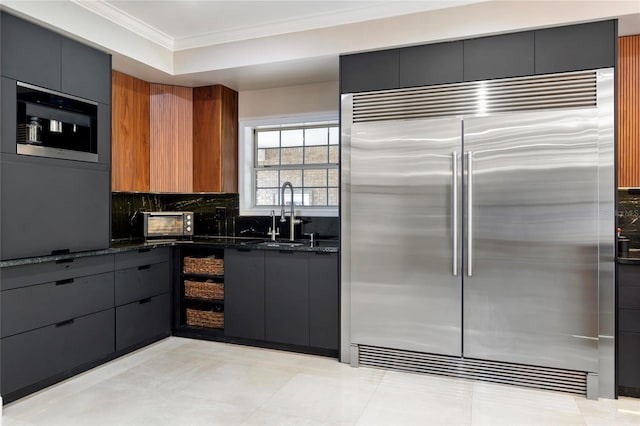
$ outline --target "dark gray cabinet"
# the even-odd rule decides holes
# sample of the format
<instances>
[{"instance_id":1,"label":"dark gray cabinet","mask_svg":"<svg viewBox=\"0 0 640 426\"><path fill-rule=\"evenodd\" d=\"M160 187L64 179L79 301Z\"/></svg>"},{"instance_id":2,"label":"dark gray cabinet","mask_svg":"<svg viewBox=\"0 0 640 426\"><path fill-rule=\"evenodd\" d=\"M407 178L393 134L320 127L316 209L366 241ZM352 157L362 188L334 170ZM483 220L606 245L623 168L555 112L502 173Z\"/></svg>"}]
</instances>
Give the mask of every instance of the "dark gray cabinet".
<instances>
[{"instance_id":1,"label":"dark gray cabinet","mask_svg":"<svg viewBox=\"0 0 640 426\"><path fill-rule=\"evenodd\" d=\"M1 391L3 396L49 378L64 374L85 364L97 361L106 357L114 351L115 329L114 308L106 310L16 335L2 339L1 349Z\"/></svg>"},{"instance_id":2,"label":"dark gray cabinet","mask_svg":"<svg viewBox=\"0 0 640 426\"><path fill-rule=\"evenodd\" d=\"M619 264L617 268L618 274L618 370L618 383L621 395L637 396L640 392L640 349L640 265L626 264Z\"/></svg>"},{"instance_id":3,"label":"dark gray cabinet","mask_svg":"<svg viewBox=\"0 0 640 426\"><path fill-rule=\"evenodd\" d=\"M0 100L0 106L1 110L0 119L1 144L0 149L3 153L9 153L16 154L16 146L17 136L16 132L17 114L17 104L16 81L5 77L1 77Z\"/></svg>"},{"instance_id":4,"label":"dark gray cabinet","mask_svg":"<svg viewBox=\"0 0 640 426\"><path fill-rule=\"evenodd\" d=\"M457 42L439 43L405 48L399 49L399 87L404 88L409 87L422 86L460 82L463 80L463 42L459 41Z\"/></svg>"},{"instance_id":5,"label":"dark gray cabinet","mask_svg":"<svg viewBox=\"0 0 640 426\"><path fill-rule=\"evenodd\" d=\"M338 253L309 253L308 271L309 289L309 346L315 347L339 350L339 290Z\"/></svg>"},{"instance_id":6,"label":"dark gray cabinet","mask_svg":"<svg viewBox=\"0 0 640 426\"><path fill-rule=\"evenodd\" d=\"M399 49L387 50L340 56L340 93L349 93L378 90L397 88L399 85Z\"/></svg>"},{"instance_id":7,"label":"dark gray cabinet","mask_svg":"<svg viewBox=\"0 0 640 426\"><path fill-rule=\"evenodd\" d=\"M534 33L531 31L465 40L464 45L464 81L470 81L510 77L534 75Z\"/></svg>"},{"instance_id":8,"label":"dark gray cabinet","mask_svg":"<svg viewBox=\"0 0 640 426\"><path fill-rule=\"evenodd\" d=\"M111 56L105 53L70 39L62 38L61 43L61 91L105 104L111 104Z\"/></svg>"},{"instance_id":9,"label":"dark gray cabinet","mask_svg":"<svg viewBox=\"0 0 640 426\"><path fill-rule=\"evenodd\" d=\"M267 341L305 346L309 346L309 295L308 272L308 255L304 252L266 251L265 256L265 314L266 336Z\"/></svg>"},{"instance_id":10,"label":"dark gray cabinet","mask_svg":"<svg viewBox=\"0 0 640 426\"><path fill-rule=\"evenodd\" d=\"M60 90L61 78L61 38L55 33L9 14L1 13L0 35L2 56L1 65L2 76L8 77L54 90Z\"/></svg>"},{"instance_id":11,"label":"dark gray cabinet","mask_svg":"<svg viewBox=\"0 0 640 426\"><path fill-rule=\"evenodd\" d=\"M105 248L110 246L110 174L108 170L95 170L71 167L61 167L52 164L46 159L24 159L14 156L5 155L1 163L1 188L2 200L1 211L2 217L1 230L2 260L45 255L65 250L73 252Z\"/></svg>"},{"instance_id":12,"label":"dark gray cabinet","mask_svg":"<svg viewBox=\"0 0 640 426\"><path fill-rule=\"evenodd\" d=\"M134 251L116 254L115 259L115 285L116 351L122 351L150 341L170 335L171 321L171 272L170 263L171 251L167 247L158 249Z\"/></svg>"},{"instance_id":13,"label":"dark gray cabinet","mask_svg":"<svg viewBox=\"0 0 640 426\"><path fill-rule=\"evenodd\" d=\"M259 340L265 340L265 261L264 252L259 250L243 251L235 249L228 249L224 251L225 273L225 326L224 331L227 336Z\"/></svg>"},{"instance_id":14,"label":"dark gray cabinet","mask_svg":"<svg viewBox=\"0 0 640 426\"><path fill-rule=\"evenodd\" d=\"M616 21L611 20L592 23L545 29L535 31L535 74L542 74L612 67L616 66L616 60L615 56L617 39Z\"/></svg>"}]
</instances>

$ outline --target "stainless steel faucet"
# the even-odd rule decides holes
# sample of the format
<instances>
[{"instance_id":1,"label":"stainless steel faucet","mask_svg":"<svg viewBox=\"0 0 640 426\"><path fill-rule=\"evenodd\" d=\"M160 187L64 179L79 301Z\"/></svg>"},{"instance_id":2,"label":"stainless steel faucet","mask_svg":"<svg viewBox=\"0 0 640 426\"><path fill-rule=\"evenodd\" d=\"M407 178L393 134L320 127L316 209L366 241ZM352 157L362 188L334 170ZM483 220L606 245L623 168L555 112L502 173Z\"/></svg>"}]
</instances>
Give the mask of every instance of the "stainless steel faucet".
<instances>
[{"instance_id":1,"label":"stainless steel faucet","mask_svg":"<svg viewBox=\"0 0 640 426\"><path fill-rule=\"evenodd\" d=\"M274 241L276 240L276 236L279 235L279 228L276 228L275 210L272 210L271 213L272 224L267 233L267 235L271 235L271 240Z\"/></svg>"},{"instance_id":2,"label":"stainless steel faucet","mask_svg":"<svg viewBox=\"0 0 640 426\"><path fill-rule=\"evenodd\" d=\"M289 187L291 192L291 201L290 224L290 236L289 241L295 241L294 229L295 225L301 223L301 220L295 218L294 207L294 192L292 184L288 181L283 183L282 187L281 196L281 215L280 222L286 222L285 211L285 205L284 196L286 187Z\"/></svg>"}]
</instances>

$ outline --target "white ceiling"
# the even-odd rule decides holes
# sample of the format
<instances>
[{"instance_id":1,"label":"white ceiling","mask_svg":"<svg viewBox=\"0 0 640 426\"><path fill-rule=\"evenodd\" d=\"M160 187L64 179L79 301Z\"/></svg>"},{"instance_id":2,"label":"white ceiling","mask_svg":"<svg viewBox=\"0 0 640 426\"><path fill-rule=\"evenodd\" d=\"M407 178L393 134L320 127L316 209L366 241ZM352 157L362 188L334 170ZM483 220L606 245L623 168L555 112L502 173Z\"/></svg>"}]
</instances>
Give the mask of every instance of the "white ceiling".
<instances>
[{"instance_id":1,"label":"white ceiling","mask_svg":"<svg viewBox=\"0 0 640 426\"><path fill-rule=\"evenodd\" d=\"M0 0L2 8L113 53L113 68L152 82L190 86L224 84L237 90L250 90L338 80L338 56L344 53L448 40L601 19L619 18L620 35L640 33L640 0L538 1L513 0L509 1L465 0L459 1L431 0L409 1L362 1L358 0L324 1L295 0L289 1L237 1L75 0Z\"/></svg>"}]
</instances>

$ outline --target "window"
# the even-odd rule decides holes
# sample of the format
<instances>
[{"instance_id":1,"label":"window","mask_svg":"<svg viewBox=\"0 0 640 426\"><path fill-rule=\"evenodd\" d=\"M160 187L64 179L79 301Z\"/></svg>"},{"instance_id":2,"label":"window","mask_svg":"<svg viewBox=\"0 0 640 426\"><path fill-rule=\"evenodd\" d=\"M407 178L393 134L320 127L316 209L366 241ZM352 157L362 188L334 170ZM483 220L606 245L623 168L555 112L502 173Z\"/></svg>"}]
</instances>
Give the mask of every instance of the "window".
<instances>
[{"instance_id":1,"label":"window","mask_svg":"<svg viewBox=\"0 0 640 426\"><path fill-rule=\"evenodd\" d=\"M294 190L293 201L297 215L318 216L338 216L339 198L339 126L336 113L323 113L281 117L277 117L240 121L239 167L240 211L241 215L269 215L272 210L278 212L281 204L281 187L286 182L290 182ZM290 205L291 201L290 191L286 189L284 201L285 205Z\"/></svg>"}]
</instances>

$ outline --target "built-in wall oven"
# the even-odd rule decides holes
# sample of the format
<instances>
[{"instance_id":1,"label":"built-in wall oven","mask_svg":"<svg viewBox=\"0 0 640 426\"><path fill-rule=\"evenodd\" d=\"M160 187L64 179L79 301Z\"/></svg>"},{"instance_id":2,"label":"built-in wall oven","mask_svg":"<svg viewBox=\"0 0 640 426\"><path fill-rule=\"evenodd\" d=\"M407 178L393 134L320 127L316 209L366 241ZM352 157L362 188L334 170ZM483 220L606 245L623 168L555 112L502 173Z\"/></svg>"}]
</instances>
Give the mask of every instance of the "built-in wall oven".
<instances>
[{"instance_id":1,"label":"built-in wall oven","mask_svg":"<svg viewBox=\"0 0 640 426\"><path fill-rule=\"evenodd\" d=\"M17 81L17 135L16 146L18 154L91 162L98 162L97 137L97 103L92 101Z\"/></svg>"}]
</instances>

